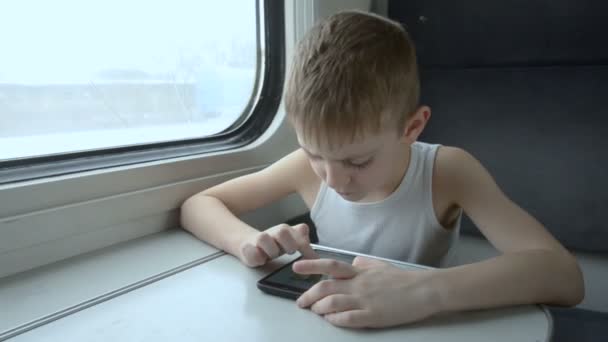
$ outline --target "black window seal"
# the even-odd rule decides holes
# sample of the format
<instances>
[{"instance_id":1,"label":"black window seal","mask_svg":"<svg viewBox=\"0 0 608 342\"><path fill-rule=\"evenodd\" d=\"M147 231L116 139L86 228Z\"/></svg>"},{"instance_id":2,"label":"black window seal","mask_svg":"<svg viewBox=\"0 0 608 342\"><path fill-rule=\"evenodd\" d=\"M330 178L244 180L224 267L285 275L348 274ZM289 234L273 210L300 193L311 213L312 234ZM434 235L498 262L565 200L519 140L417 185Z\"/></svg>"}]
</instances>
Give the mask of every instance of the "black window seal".
<instances>
[{"instance_id":1,"label":"black window seal","mask_svg":"<svg viewBox=\"0 0 608 342\"><path fill-rule=\"evenodd\" d=\"M244 111L245 115L228 129L216 135L201 138L116 148L109 148L105 150L70 153L54 156L45 156L0 162L0 185L33 180L128 165L233 149L244 146L252 142L265 132L275 116L281 101L285 69L285 31L283 2L271 0L257 0L256 5L256 28L258 45L257 52L257 69L256 74L257 96L253 95ZM263 33L260 28L263 19Z\"/></svg>"}]
</instances>

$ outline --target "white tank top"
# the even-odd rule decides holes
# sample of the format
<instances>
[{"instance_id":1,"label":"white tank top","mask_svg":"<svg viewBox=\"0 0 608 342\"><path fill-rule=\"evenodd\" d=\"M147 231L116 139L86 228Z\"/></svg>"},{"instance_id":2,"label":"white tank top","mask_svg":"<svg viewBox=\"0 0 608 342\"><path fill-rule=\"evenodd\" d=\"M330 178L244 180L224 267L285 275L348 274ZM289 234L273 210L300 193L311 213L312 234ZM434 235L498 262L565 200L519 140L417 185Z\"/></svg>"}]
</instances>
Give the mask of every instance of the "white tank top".
<instances>
[{"instance_id":1,"label":"white tank top","mask_svg":"<svg viewBox=\"0 0 608 342\"><path fill-rule=\"evenodd\" d=\"M319 244L336 248L393 259L436 267L445 265L449 257L448 253L457 240L460 227L461 215L450 230L445 229L437 220L432 201L432 178L435 156L439 145L417 142L411 145L411 154L409 166L400 184L394 192L381 201L370 203L356 203L345 200L323 181L311 210L311 217L317 229Z\"/></svg>"}]
</instances>

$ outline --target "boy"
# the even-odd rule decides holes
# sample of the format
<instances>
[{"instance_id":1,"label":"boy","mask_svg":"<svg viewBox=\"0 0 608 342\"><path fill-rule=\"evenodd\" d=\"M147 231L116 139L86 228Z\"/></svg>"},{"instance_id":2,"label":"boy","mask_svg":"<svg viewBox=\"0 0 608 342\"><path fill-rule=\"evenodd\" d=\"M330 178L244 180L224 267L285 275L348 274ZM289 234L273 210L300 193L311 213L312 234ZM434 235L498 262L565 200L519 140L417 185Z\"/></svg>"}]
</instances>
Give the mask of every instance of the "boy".
<instances>
[{"instance_id":1,"label":"boy","mask_svg":"<svg viewBox=\"0 0 608 342\"><path fill-rule=\"evenodd\" d=\"M315 285L298 299L297 304L322 316L332 324L349 327L384 327L417 321L442 312L534 303L572 306L580 302L584 295L582 276L576 261L537 221L505 196L482 165L468 153L458 148L426 144L416 141L430 117L430 107L418 105L419 85L414 48L405 30L398 24L374 15L350 11L334 15L316 25L299 43L286 85L285 100L287 115L296 132L300 148L262 171L226 182L191 197L182 205L182 222L184 227L198 237L235 256L250 267L259 266L284 253L299 251L307 258L294 264L294 271L304 274L326 274L332 277ZM356 258L352 265L332 260L316 259L308 241L308 226L279 225L261 232L238 220L238 215L268 204L294 192L300 195L310 210L321 244L416 263L441 266L457 236L463 210L501 253L498 257L469 265L425 271L406 271L372 259Z\"/></svg>"}]
</instances>

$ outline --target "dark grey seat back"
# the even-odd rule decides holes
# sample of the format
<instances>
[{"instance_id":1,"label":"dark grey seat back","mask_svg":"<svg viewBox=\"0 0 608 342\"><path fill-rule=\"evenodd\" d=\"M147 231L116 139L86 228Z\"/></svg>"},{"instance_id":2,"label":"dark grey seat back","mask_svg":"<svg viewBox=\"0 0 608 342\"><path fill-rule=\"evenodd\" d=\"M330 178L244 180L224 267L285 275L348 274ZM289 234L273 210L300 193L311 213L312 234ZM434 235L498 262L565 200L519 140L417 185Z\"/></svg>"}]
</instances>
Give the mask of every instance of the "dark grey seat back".
<instances>
[{"instance_id":1,"label":"dark grey seat back","mask_svg":"<svg viewBox=\"0 0 608 342\"><path fill-rule=\"evenodd\" d=\"M389 1L389 16L405 25L416 44L421 72L422 102L431 106L433 115L420 140L462 147L472 153L487 167L506 194L540 220L565 246L579 251L608 252L608 225L604 216L608 213L608 69L608 3L600 1L547 0L498 2L478 0L460 1ZM467 219L463 227L463 232L479 234Z\"/></svg>"}]
</instances>

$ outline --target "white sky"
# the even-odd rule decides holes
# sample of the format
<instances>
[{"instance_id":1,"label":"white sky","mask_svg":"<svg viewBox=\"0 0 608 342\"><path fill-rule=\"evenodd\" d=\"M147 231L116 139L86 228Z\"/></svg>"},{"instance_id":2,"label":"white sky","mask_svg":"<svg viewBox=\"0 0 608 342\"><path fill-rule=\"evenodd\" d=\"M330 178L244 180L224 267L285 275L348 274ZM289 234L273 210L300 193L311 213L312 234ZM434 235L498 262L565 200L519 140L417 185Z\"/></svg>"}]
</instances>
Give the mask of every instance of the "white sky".
<instances>
[{"instance_id":1,"label":"white sky","mask_svg":"<svg viewBox=\"0 0 608 342\"><path fill-rule=\"evenodd\" d=\"M153 73L173 71L180 55L205 54L204 44L213 41L228 41L233 37L255 39L255 0L212 1L208 0L167 0L163 1L145 0L14 0L0 1L0 83L45 84L84 82L94 79L97 72L104 69L135 69Z\"/></svg>"}]
</instances>

